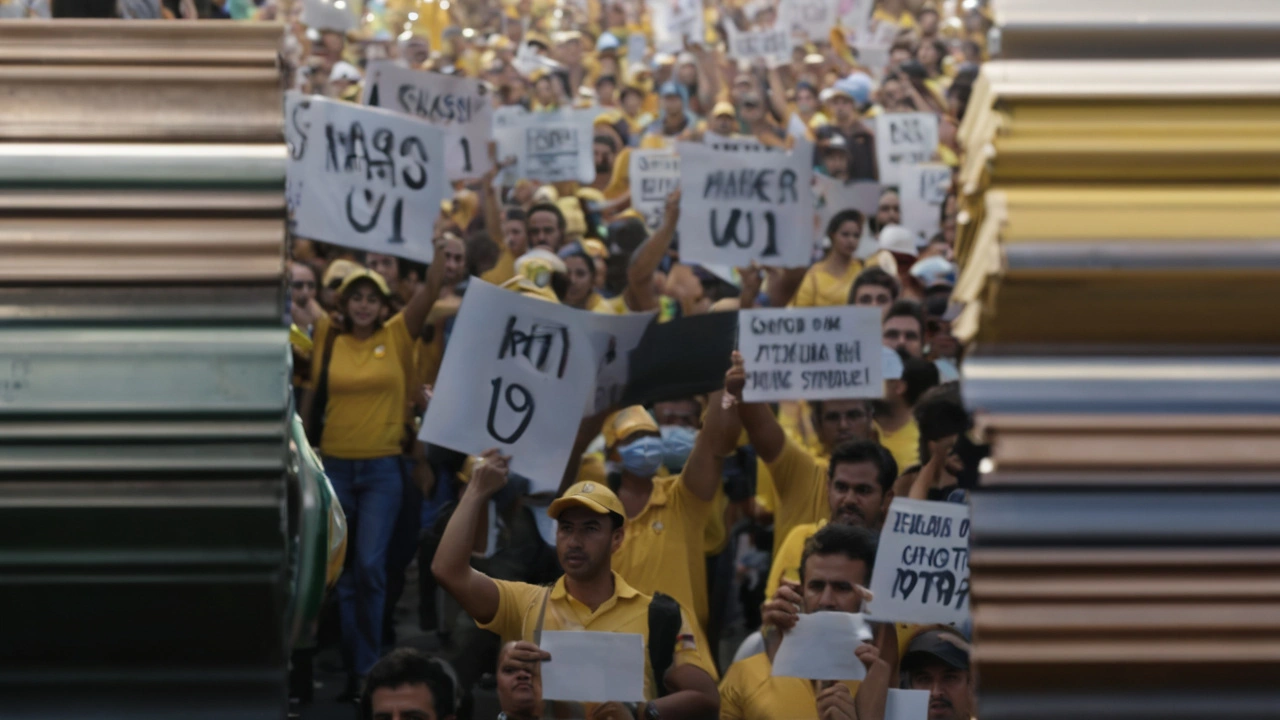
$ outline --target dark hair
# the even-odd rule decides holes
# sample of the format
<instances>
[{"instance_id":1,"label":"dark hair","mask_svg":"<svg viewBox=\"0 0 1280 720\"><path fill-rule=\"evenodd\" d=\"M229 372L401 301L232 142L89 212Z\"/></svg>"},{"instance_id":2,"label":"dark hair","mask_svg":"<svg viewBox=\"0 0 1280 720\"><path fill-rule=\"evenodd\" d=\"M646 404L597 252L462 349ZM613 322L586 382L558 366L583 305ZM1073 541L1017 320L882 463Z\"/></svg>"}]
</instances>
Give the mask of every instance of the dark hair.
<instances>
[{"instance_id":1,"label":"dark hair","mask_svg":"<svg viewBox=\"0 0 1280 720\"><path fill-rule=\"evenodd\" d=\"M432 696L434 704L433 711L437 717L447 717L456 714L455 696L456 692L454 679L441 660L429 657L416 649L400 648L389 653L376 663L368 674L364 693L361 702L361 717L367 720L372 719L372 698L374 691L380 688L395 688L407 685L426 685Z\"/></svg>"},{"instance_id":2,"label":"dark hair","mask_svg":"<svg viewBox=\"0 0 1280 720\"><path fill-rule=\"evenodd\" d=\"M610 136L602 134L596 134L593 138L593 144L605 145L611 152L617 153L618 149L616 141Z\"/></svg>"},{"instance_id":3,"label":"dark hair","mask_svg":"<svg viewBox=\"0 0 1280 720\"><path fill-rule=\"evenodd\" d=\"M611 511L608 514L611 524L611 531L615 531L623 527L625 523L625 519L621 514Z\"/></svg>"},{"instance_id":4,"label":"dark hair","mask_svg":"<svg viewBox=\"0 0 1280 720\"><path fill-rule=\"evenodd\" d=\"M923 395L913 411L919 430L920 455L921 463L928 461L928 444L950 435L961 435L967 432L972 422L954 385L943 385L930 390Z\"/></svg>"},{"instance_id":5,"label":"dark hair","mask_svg":"<svg viewBox=\"0 0 1280 720\"><path fill-rule=\"evenodd\" d=\"M516 221L525 222L527 219L527 214L523 208L516 206L507 206L503 213L503 219L506 221Z\"/></svg>"},{"instance_id":6,"label":"dark hair","mask_svg":"<svg viewBox=\"0 0 1280 720\"><path fill-rule=\"evenodd\" d=\"M938 369L932 361L924 359L904 357L904 366L902 379L907 385L902 399L913 408L926 392L937 386L940 381Z\"/></svg>"},{"instance_id":7,"label":"dark hair","mask_svg":"<svg viewBox=\"0 0 1280 720\"><path fill-rule=\"evenodd\" d=\"M922 337L925 329L925 320L922 308L919 304L912 300L904 299L898 299L893 303L884 318L884 322L897 317L909 317L913 318L917 321Z\"/></svg>"},{"instance_id":8,"label":"dark hair","mask_svg":"<svg viewBox=\"0 0 1280 720\"><path fill-rule=\"evenodd\" d=\"M587 254L580 244L575 242L562 248L558 254L561 259L566 262L572 258L578 258L584 261L594 282L596 275L596 266L593 258Z\"/></svg>"},{"instance_id":9,"label":"dark hair","mask_svg":"<svg viewBox=\"0 0 1280 720\"><path fill-rule=\"evenodd\" d=\"M829 237L833 236L840 226L847 222L857 222L861 231L864 223L864 217L857 209L846 209L838 212L829 220L826 229L826 236Z\"/></svg>"},{"instance_id":10,"label":"dark hair","mask_svg":"<svg viewBox=\"0 0 1280 720\"><path fill-rule=\"evenodd\" d=\"M606 289L613 294L621 294L627 286L627 272L631 258L636 249L648 238L649 234L643 220L631 217L610 222L607 229L608 247L610 254L606 261Z\"/></svg>"},{"instance_id":11,"label":"dark hair","mask_svg":"<svg viewBox=\"0 0 1280 720\"><path fill-rule=\"evenodd\" d=\"M804 583L805 566L809 557L842 554L851 559L862 561L868 570L863 584L869 585L873 569L877 547L877 537L875 533L863 527L835 524L826 524L805 542L800 568L801 585Z\"/></svg>"},{"instance_id":12,"label":"dark hair","mask_svg":"<svg viewBox=\"0 0 1280 720\"><path fill-rule=\"evenodd\" d=\"M533 205L526 211L526 221L532 218L533 215L538 212L549 212L555 216L557 223L557 227L563 238L566 228L566 221L563 213L557 205L553 203L541 202Z\"/></svg>"},{"instance_id":13,"label":"dark hair","mask_svg":"<svg viewBox=\"0 0 1280 720\"><path fill-rule=\"evenodd\" d=\"M643 100L644 98L644 93L639 88L632 85L624 85L619 92L619 99L620 101L625 98L627 94L635 94Z\"/></svg>"},{"instance_id":14,"label":"dark hair","mask_svg":"<svg viewBox=\"0 0 1280 720\"><path fill-rule=\"evenodd\" d=\"M338 299L338 307L342 315L344 331L348 333L353 332L354 328L353 323L347 311L349 303L357 288L366 284L373 288L382 303L390 309L391 299L382 293L381 289L374 280L368 277L363 277L353 281ZM382 327L383 323L380 318L374 321L374 330L376 331Z\"/></svg>"},{"instance_id":15,"label":"dark hair","mask_svg":"<svg viewBox=\"0 0 1280 720\"><path fill-rule=\"evenodd\" d=\"M865 286L885 287L889 290L891 298L896 301L900 292L898 280L892 275L878 266L872 266L859 273L852 286L847 300L848 304L854 304L858 291Z\"/></svg>"},{"instance_id":16,"label":"dark hair","mask_svg":"<svg viewBox=\"0 0 1280 720\"><path fill-rule=\"evenodd\" d=\"M883 492L891 490L898 475L897 464L891 453L876 442L860 440L855 440L842 443L832 450L828 466L828 481L833 480L837 465L867 462L871 463L877 468L877 480Z\"/></svg>"},{"instance_id":17,"label":"dark hair","mask_svg":"<svg viewBox=\"0 0 1280 720\"><path fill-rule=\"evenodd\" d=\"M465 254L468 275L477 276L497 264L500 254L498 247L494 245L487 230L477 230L470 233L466 241Z\"/></svg>"}]
</instances>

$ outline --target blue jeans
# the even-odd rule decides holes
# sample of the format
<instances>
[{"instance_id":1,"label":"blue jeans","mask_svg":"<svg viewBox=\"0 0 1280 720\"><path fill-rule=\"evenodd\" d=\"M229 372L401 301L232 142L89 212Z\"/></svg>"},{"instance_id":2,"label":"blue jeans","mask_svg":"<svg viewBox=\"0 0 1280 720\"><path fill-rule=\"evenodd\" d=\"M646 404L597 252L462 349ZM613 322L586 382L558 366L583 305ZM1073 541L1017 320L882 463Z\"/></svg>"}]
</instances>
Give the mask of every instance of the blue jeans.
<instances>
[{"instance_id":1,"label":"blue jeans","mask_svg":"<svg viewBox=\"0 0 1280 720\"><path fill-rule=\"evenodd\" d=\"M364 460L347 460L329 457L323 458L324 467L345 514L349 530L347 565L336 586L339 604L344 655L352 659L354 672L365 676L381 656L384 607L386 601L387 553L401 504L402 480L400 455Z\"/></svg>"}]
</instances>

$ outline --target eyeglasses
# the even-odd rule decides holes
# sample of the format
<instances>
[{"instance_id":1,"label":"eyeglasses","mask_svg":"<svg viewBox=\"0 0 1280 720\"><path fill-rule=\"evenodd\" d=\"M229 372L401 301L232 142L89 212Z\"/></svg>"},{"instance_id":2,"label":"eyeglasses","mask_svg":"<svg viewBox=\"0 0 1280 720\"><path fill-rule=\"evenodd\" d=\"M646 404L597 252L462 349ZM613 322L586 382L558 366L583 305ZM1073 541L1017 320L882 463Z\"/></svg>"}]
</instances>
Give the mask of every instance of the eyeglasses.
<instances>
[{"instance_id":1,"label":"eyeglasses","mask_svg":"<svg viewBox=\"0 0 1280 720\"><path fill-rule=\"evenodd\" d=\"M317 284L313 281L293 281L291 284L291 288L296 290L309 289L314 289Z\"/></svg>"},{"instance_id":2,"label":"eyeglasses","mask_svg":"<svg viewBox=\"0 0 1280 720\"><path fill-rule=\"evenodd\" d=\"M852 422L860 422L866 419L867 415L863 410L855 409L851 409L843 412L836 411L824 412L822 416L822 420L827 423L837 423L842 419Z\"/></svg>"}]
</instances>

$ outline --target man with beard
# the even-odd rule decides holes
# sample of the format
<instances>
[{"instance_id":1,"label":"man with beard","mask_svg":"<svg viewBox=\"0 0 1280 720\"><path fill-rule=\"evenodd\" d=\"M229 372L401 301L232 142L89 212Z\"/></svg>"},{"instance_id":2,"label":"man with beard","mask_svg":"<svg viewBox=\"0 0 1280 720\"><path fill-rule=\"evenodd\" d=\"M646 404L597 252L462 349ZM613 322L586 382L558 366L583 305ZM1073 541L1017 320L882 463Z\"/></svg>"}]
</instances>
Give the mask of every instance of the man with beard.
<instances>
[{"instance_id":1,"label":"man with beard","mask_svg":"<svg viewBox=\"0 0 1280 720\"><path fill-rule=\"evenodd\" d=\"M509 459L490 449L481 458L444 531L431 568L435 577L482 629L490 630L508 642L516 639L531 643L543 629L633 633L641 634L649 647L651 604L659 601L634 589L612 569L612 555L623 545L626 510L617 496L605 485L589 482L572 485L546 512L557 521L556 553L565 574L550 588L525 583L496 580L473 568L470 562L474 540L488 501L506 485ZM689 610L679 607L680 621L668 670L659 673L648 662L644 681L646 704L634 714L639 718L702 718L718 713L718 697L709 653L697 643ZM514 661L530 663L555 662L555 658L533 646L518 644L509 651Z\"/></svg>"},{"instance_id":2,"label":"man with beard","mask_svg":"<svg viewBox=\"0 0 1280 720\"><path fill-rule=\"evenodd\" d=\"M525 656L538 653L537 645L522 641L513 641L504 645L499 654L496 679L498 700L502 710L498 720L536 720L543 717L543 707L541 691L540 669L536 662L523 661L517 658L517 654Z\"/></svg>"},{"instance_id":3,"label":"man with beard","mask_svg":"<svg viewBox=\"0 0 1280 720\"><path fill-rule=\"evenodd\" d=\"M929 690L928 720L970 720L975 707L972 678L969 667L969 644L952 630L943 628L927 631L916 636L908 645L901 661L903 689Z\"/></svg>"},{"instance_id":4,"label":"man with beard","mask_svg":"<svg viewBox=\"0 0 1280 720\"><path fill-rule=\"evenodd\" d=\"M894 495L893 487L898 473L897 465L891 454L877 443L866 441L855 441L842 444L834 450L829 461L827 488L831 524L863 527L878 533ZM766 588L766 597L774 597L782 580L798 584L801 557L807 540L828 523L825 519L817 522L800 525L792 529L775 555Z\"/></svg>"}]
</instances>

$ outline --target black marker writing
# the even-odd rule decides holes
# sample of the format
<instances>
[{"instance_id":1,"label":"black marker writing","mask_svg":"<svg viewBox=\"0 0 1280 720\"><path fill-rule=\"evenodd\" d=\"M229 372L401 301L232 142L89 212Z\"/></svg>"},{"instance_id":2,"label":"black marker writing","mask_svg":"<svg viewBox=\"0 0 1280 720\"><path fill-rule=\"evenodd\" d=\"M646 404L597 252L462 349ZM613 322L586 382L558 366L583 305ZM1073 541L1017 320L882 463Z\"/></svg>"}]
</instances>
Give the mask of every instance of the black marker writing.
<instances>
[{"instance_id":1,"label":"black marker writing","mask_svg":"<svg viewBox=\"0 0 1280 720\"><path fill-rule=\"evenodd\" d=\"M495 439L505 444L515 444L528 428L535 410L535 402L531 393L520 384L512 383L508 385L504 394L502 390L502 378L495 378L491 381L492 389L486 425L487 432ZM514 413L523 415L514 431L504 435L497 428L497 415L500 395L508 407Z\"/></svg>"}]
</instances>

